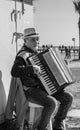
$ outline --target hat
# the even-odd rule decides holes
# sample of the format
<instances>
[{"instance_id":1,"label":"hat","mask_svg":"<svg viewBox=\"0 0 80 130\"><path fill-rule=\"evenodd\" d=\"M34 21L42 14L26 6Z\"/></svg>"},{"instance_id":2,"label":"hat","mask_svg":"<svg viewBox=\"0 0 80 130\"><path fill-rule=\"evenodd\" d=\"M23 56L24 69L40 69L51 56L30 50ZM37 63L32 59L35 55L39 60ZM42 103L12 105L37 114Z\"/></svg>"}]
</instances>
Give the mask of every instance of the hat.
<instances>
[{"instance_id":1,"label":"hat","mask_svg":"<svg viewBox=\"0 0 80 130\"><path fill-rule=\"evenodd\" d=\"M39 37L38 33L36 33L35 28L28 28L24 29L23 39L30 37Z\"/></svg>"}]
</instances>

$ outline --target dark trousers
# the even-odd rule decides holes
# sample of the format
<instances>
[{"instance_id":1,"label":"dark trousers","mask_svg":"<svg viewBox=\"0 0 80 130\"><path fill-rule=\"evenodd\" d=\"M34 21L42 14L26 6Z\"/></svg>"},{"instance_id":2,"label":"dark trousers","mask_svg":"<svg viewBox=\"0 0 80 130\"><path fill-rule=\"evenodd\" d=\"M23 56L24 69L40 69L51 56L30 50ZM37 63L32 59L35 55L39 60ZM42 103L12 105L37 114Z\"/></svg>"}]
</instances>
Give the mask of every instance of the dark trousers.
<instances>
[{"instance_id":1,"label":"dark trousers","mask_svg":"<svg viewBox=\"0 0 80 130\"><path fill-rule=\"evenodd\" d=\"M34 101L40 105L44 106L43 107L42 115L41 118L40 122L39 127L40 130L44 130L49 122L52 114L55 110L56 106L56 100L54 98L50 98L45 92L40 89L36 88L30 88L26 91L25 92L26 98L30 101L34 100Z\"/></svg>"},{"instance_id":2,"label":"dark trousers","mask_svg":"<svg viewBox=\"0 0 80 130\"><path fill-rule=\"evenodd\" d=\"M53 123L53 128L56 128L58 124L58 121L60 123L66 118L68 111L71 106L73 99L73 97L71 93L67 92L64 90L62 90L62 91L56 94L57 95L53 95L51 96L55 97L56 100L59 101L59 105L58 110L54 118L55 118L55 121Z\"/></svg>"}]
</instances>

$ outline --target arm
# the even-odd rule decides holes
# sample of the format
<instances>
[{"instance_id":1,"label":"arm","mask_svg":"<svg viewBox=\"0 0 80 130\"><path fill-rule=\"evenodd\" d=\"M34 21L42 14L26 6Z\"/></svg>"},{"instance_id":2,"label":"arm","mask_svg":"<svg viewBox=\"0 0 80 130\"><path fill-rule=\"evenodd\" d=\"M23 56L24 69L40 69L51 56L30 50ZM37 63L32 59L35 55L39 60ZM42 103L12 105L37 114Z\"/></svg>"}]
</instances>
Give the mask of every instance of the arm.
<instances>
[{"instance_id":1,"label":"arm","mask_svg":"<svg viewBox=\"0 0 80 130\"><path fill-rule=\"evenodd\" d=\"M11 70L11 75L14 77L23 77L28 75L29 74L34 74L33 66L25 63L24 59L20 57L17 57L15 60Z\"/></svg>"}]
</instances>

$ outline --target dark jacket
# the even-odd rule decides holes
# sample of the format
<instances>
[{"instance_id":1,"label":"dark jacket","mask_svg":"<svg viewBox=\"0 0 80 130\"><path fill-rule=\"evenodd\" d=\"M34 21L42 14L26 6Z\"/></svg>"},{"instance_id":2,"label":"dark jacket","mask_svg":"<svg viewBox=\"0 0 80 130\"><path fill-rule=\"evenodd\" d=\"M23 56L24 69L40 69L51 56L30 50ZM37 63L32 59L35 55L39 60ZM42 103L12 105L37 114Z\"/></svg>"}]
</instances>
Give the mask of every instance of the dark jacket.
<instances>
[{"instance_id":1,"label":"dark jacket","mask_svg":"<svg viewBox=\"0 0 80 130\"><path fill-rule=\"evenodd\" d=\"M21 80L22 84L28 87L39 86L41 85L39 80L36 74L34 74L33 66L29 63L28 58L30 54L35 54L38 52L35 52L24 45L20 51L18 53L15 59L14 63L12 67L11 74L13 77L19 77ZM24 54L26 54L26 56L24 59Z\"/></svg>"}]
</instances>

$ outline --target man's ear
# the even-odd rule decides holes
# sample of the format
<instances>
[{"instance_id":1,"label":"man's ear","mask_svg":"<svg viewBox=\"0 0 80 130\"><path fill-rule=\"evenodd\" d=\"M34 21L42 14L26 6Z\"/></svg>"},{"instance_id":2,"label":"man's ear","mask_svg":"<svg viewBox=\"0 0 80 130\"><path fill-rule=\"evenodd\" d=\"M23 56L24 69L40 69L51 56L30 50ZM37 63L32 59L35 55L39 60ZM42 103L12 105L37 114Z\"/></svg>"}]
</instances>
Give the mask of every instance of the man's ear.
<instances>
[{"instance_id":1,"label":"man's ear","mask_svg":"<svg viewBox=\"0 0 80 130\"><path fill-rule=\"evenodd\" d=\"M26 38L26 42L29 42L29 38Z\"/></svg>"},{"instance_id":2,"label":"man's ear","mask_svg":"<svg viewBox=\"0 0 80 130\"><path fill-rule=\"evenodd\" d=\"M23 40L25 41L23 42L28 42L28 38L27 38Z\"/></svg>"}]
</instances>

